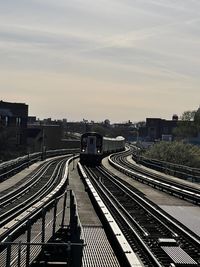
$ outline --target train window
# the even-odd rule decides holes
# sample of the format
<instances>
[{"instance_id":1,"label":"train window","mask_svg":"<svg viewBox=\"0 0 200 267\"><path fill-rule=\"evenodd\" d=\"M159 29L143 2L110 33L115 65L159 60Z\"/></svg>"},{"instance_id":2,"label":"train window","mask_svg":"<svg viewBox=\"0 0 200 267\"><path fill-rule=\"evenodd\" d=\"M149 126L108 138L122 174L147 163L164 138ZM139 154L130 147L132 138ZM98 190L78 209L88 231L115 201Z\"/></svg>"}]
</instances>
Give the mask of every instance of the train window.
<instances>
[{"instance_id":1,"label":"train window","mask_svg":"<svg viewBox=\"0 0 200 267\"><path fill-rule=\"evenodd\" d=\"M100 138L98 138L96 142L96 144L97 148L101 148L102 144L102 142Z\"/></svg>"},{"instance_id":2,"label":"train window","mask_svg":"<svg viewBox=\"0 0 200 267\"><path fill-rule=\"evenodd\" d=\"M85 146L87 145L87 140L88 139L84 138L82 140L82 145Z\"/></svg>"},{"instance_id":3,"label":"train window","mask_svg":"<svg viewBox=\"0 0 200 267\"><path fill-rule=\"evenodd\" d=\"M87 139L85 138L83 138L83 143L86 143L87 141Z\"/></svg>"},{"instance_id":4,"label":"train window","mask_svg":"<svg viewBox=\"0 0 200 267\"><path fill-rule=\"evenodd\" d=\"M90 138L90 143L91 145L95 142L93 142L93 138Z\"/></svg>"}]
</instances>

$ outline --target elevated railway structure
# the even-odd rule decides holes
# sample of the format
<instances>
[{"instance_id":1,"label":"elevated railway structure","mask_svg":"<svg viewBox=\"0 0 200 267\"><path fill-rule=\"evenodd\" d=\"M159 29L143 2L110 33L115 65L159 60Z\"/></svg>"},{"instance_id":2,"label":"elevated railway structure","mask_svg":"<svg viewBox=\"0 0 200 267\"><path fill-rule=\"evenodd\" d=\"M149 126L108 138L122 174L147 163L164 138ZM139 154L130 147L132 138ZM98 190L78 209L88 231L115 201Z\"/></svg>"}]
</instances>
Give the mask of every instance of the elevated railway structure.
<instances>
[{"instance_id":1,"label":"elevated railway structure","mask_svg":"<svg viewBox=\"0 0 200 267\"><path fill-rule=\"evenodd\" d=\"M193 182L200 183L200 169L198 168L194 168L187 166L172 163L154 159L150 159L145 157L141 155L140 150L138 147L131 145L132 155L133 160L142 165L148 168L161 172L183 179L192 181Z\"/></svg>"},{"instance_id":2,"label":"elevated railway structure","mask_svg":"<svg viewBox=\"0 0 200 267\"><path fill-rule=\"evenodd\" d=\"M200 252L200 238L175 220L156 205L144 197L140 192L107 171L100 167L96 168L86 167L82 171L82 176L86 185L95 200L100 203L99 207L104 217L108 216L108 222L112 230L115 221L119 227L121 232L116 232L113 230L113 235L116 240L118 236L124 236L125 242L119 241L119 245L124 253L121 253L126 259L129 265L128 266L199 266ZM109 217L108 212L113 216ZM127 246L128 248L129 254L127 252Z\"/></svg>"},{"instance_id":3,"label":"elevated railway structure","mask_svg":"<svg viewBox=\"0 0 200 267\"><path fill-rule=\"evenodd\" d=\"M144 168L136 164L132 164L131 162L127 160L127 156L133 154L131 149L127 151L119 153L120 154L109 156L109 163L115 168L119 170L128 176L140 182L148 185L154 188L170 194L198 205L200 205L200 185L193 183L188 182L184 180L175 178L176 177L171 177L164 175L160 173L152 172L150 169Z\"/></svg>"},{"instance_id":4,"label":"elevated railway structure","mask_svg":"<svg viewBox=\"0 0 200 267\"><path fill-rule=\"evenodd\" d=\"M43 163L28 180L24 179L24 182L18 187L13 187L4 195L2 191L1 198L0 219L1 223L0 228L0 266L10 267L11 266L28 266L34 263L34 259L38 263L32 266L37 266L41 263L50 261L54 262L56 257L56 251L62 250L63 253L60 254L60 263L64 262L67 263L73 260L74 247L79 248L80 256L82 251L83 243L80 239L81 231L78 220L78 217L74 211L76 205L72 204L67 218L66 214L67 202L72 203L66 197L70 194L64 193L68 182L68 165L73 159L72 155L67 156L59 156ZM68 251L68 257L64 256L64 252ZM70 223L71 227L65 227ZM61 234L56 232L60 229ZM74 198L70 195L70 199ZM36 260L37 255L39 258ZM50 240L47 244L45 243ZM44 254L49 256L44 256Z\"/></svg>"},{"instance_id":5,"label":"elevated railway structure","mask_svg":"<svg viewBox=\"0 0 200 267\"><path fill-rule=\"evenodd\" d=\"M43 160L47 158L53 157L61 155L71 154L75 154L79 152L79 149L60 149L56 150L51 150L29 154L22 156L12 160L1 163L0 164L0 182L1 182L14 175L15 174L28 167L32 164L38 161Z\"/></svg>"},{"instance_id":6,"label":"elevated railway structure","mask_svg":"<svg viewBox=\"0 0 200 267\"><path fill-rule=\"evenodd\" d=\"M15 218L23 212L39 202L51 193L60 183L62 179L64 166L67 160L70 156L67 157L55 158L43 164L39 170L27 181L23 183L20 187L15 188L5 195L0 198L1 203L0 216L0 241L5 237L3 236L8 234L8 232L3 230L7 228L6 225Z\"/></svg>"},{"instance_id":7,"label":"elevated railway structure","mask_svg":"<svg viewBox=\"0 0 200 267\"><path fill-rule=\"evenodd\" d=\"M73 158L70 155L66 157L60 156L57 158L47 160L38 167L27 177L16 183L18 184L13 183L13 188L9 188L5 186L6 190L0 192L2 199L4 195L5 206L11 207L8 199L14 194L18 195L19 199L22 198L31 191L35 194L38 190L34 190L34 187L38 189L41 185L39 179L51 180L52 173L50 169L54 169L54 179L54 185L49 193L50 185L43 185L47 190L47 195L36 201L36 203L28 207L13 218L7 218L8 221L0 228L1 234L0 266L6 267L17 266L29 266L33 267L44 266L78 266L86 267L89 263L92 266L106 266L119 267L120 265L107 238L102 225L94 211L91 217L91 212L92 208L86 192L85 193L84 187L80 188L82 183L78 175L74 161L69 165ZM71 200L76 198L70 195L73 183L74 191L78 199L78 203ZM61 176L56 174L55 167L62 169L62 163L64 168ZM11 184L13 177L2 183ZM17 201L14 197L11 201L15 201L15 206L17 206ZM67 160L66 164L61 162ZM56 182L57 178L62 180ZM20 209L20 205L16 211ZM20 176L17 173L16 177Z\"/></svg>"},{"instance_id":8,"label":"elevated railway structure","mask_svg":"<svg viewBox=\"0 0 200 267\"><path fill-rule=\"evenodd\" d=\"M2 205L0 209L1 222L0 229L0 265L5 267L20 266L70 266L84 267L89 266L97 267L101 266L124 267L164 266L168 267L181 266L200 266L200 234L193 232L151 201L139 190L123 180L118 175L113 173L101 166L89 166L78 164L81 181L78 175L75 162L69 166L70 162L77 157L69 155L50 159L44 162L30 175L12 188L7 188L5 192L0 192L0 198ZM109 157L110 164L120 171L122 175L140 182L149 188L148 183L153 189L159 189L161 193L169 193L173 196L178 196L180 200L184 199L198 208L199 203L198 194L198 186L194 185L193 197L190 193L191 189L184 187L189 184L185 181L180 181L180 186L171 179L169 183L167 177L159 179L154 173L148 174L146 169L140 172L141 167L126 160L128 154L130 158L131 151L124 151ZM94 212L88 197L88 193L95 209ZM112 248L107 240L104 229L112 245ZM95 210L100 217L101 221L96 217Z\"/></svg>"}]
</instances>

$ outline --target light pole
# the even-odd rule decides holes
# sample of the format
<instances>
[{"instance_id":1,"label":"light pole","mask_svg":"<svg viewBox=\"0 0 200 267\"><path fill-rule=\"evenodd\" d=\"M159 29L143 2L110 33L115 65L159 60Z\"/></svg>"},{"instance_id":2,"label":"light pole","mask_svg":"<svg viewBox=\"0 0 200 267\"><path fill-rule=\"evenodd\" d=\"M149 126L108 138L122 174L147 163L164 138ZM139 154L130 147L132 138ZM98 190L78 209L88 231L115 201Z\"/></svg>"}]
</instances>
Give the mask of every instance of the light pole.
<instances>
[{"instance_id":1,"label":"light pole","mask_svg":"<svg viewBox=\"0 0 200 267\"><path fill-rule=\"evenodd\" d=\"M41 159L44 160L45 158L45 149L46 151L45 142L45 137L44 128L42 128L42 136L41 151Z\"/></svg>"},{"instance_id":2,"label":"light pole","mask_svg":"<svg viewBox=\"0 0 200 267\"><path fill-rule=\"evenodd\" d=\"M74 160L75 154L73 154L73 171L75 167L75 165Z\"/></svg>"},{"instance_id":3,"label":"light pole","mask_svg":"<svg viewBox=\"0 0 200 267\"><path fill-rule=\"evenodd\" d=\"M137 128L136 135L136 144L138 144L139 138L139 130Z\"/></svg>"}]
</instances>

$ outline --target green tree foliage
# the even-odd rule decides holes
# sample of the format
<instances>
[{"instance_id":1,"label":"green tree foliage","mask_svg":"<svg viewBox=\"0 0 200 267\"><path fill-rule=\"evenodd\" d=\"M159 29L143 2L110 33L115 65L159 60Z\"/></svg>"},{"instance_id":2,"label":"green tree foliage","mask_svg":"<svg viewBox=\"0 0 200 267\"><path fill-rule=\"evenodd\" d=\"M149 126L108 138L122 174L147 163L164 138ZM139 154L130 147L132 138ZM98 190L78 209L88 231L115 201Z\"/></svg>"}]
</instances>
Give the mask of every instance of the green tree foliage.
<instances>
[{"instance_id":1,"label":"green tree foliage","mask_svg":"<svg viewBox=\"0 0 200 267\"><path fill-rule=\"evenodd\" d=\"M200 168L200 147L189 144L184 144L186 143L176 141L172 142L164 142L164 141L154 145L142 155L146 156L145 157L159 160L187 166L193 167Z\"/></svg>"},{"instance_id":2,"label":"green tree foliage","mask_svg":"<svg viewBox=\"0 0 200 267\"><path fill-rule=\"evenodd\" d=\"M197 108L199 109L195 112L194 119L194 123L198 132L200 131L200 108Z\"/></svg>"},{"instance_id":3,"label":"green tree foliage","mask_svg":"<svg viewBox=\"0 0 200 267\"><path fill-rule=\"evenodd\" d=\"M130 129L128 129L125 127L121 126L121 127L119 126L114 128L109 126L105 124L100 125L94 124L91 129L91 131L97 132L104 136L114 138L118 136L122 136L126 138L128 138L128 137L130 133Z\"/></svg>"},{"instance_id":4,"label":"green tree foliage","mask_svg":"<svg viewBox=\"0 0 200 267\"><path fill-rule=\"evenodd\" d=\"M178 121L177 126L173 131L173 133L175 136L177 140L179 140L191 137L196 137L198 133L197 129L193 121Z\"/></svg>"},{"instance_id":5,"label":"green tree foliage","mask_svg":"<svg viewBox=\"0 0 200 267\"><path fill-rule=\"evenodd\" d=\"M182 121L193 121L195 116L196 111L195 110L193 111L184 111L180 118Z\"/></svg>"},{"instance_id":6,"label":"green tree foliage","mask_svg":"<svg viewBox=\"0 0 200 267\"><path fill-rule=\"evenodd\" d=\"M92 131L96 132L104 136L109 136L109 137L111 136L112 138L112 133L110 129L104 125L103 124L101 125L93 125L92 127Z\"/></svg>"},{"instance_id":7,"label":"green tree foliage","mask_svg":"<svg viewBox=\"0 0 200 267\"><path fill-rule=\"evenodd\" d=\"M142 127L145 127L146 123L145 121L140 121L136 123L135 124L136 128L140 129L138 128Z\"/></svg>"},{"instance_id":8,"label":"green tree foliage","mask_svg":"<svg viewBox=\"0 0 200 267\"><path fill-rule=\"evenodd\" d=\"M198 111L185 111L180 118L181 120L177 122L177 126L174 130L173 133L179 141L180 140L186 138L195 137L197 136L200 129L200 109L196 110Z\"/></svg>"}]
</instances>

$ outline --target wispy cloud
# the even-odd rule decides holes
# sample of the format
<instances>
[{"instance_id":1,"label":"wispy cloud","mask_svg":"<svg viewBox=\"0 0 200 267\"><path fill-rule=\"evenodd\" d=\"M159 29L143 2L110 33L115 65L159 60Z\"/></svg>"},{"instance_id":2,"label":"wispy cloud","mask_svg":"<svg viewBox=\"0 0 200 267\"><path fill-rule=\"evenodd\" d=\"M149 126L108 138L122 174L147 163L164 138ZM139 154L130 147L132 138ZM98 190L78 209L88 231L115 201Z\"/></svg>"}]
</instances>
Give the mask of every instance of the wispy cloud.
<instances>
[{"instance_id":1,"label":"wispy cloud","mask_svg":"<svg viewBox=\"0 0 200 267\"><path fill-rule=\"evenodd\" d=\"M200 3L196 0L164 0L143 0L139 1L125 0L102 0L98 1L88 0L76 0L72 1L60 0L32 0L6 1L0 0L0 68L1 72L0 85L4 97L13 95L16 99L22 98L35 108L39 94L41 103L45 101L45 94L49 93L47 108L39 111L41 115L47 116L48 110L55 98L60 102L58 112L54 109L55 116L60 117L65 113L66 105L71 108L66 111L78 118L78 111L73 111L73 104L78 103L77 108L83 106L87 116L93 119L102 117L101 108L103 104L105 114L110 114L110 118L114 120L125 120L125 117L136 116L140 119L146 116L146 111L150 110L155 117L156 111L164 115L172 109L183 109L197 103L199 98L200 75L200 47ZM111 99L114 91L119 92L114 94L114 98L111 105L106 99ZM117 112L117 106L124 110L119 116ZM173 106L163 108L169 101ZM131 116L131 106L136 108ZM94 91L98 97L90 97ZM160 98L160 102L155 101L155 96ZM195 101L192 95L196 94ZM190 94L191 89L194 94ZM183 99L180 99L180 93Z\"/></svg>"}]
</instances>

